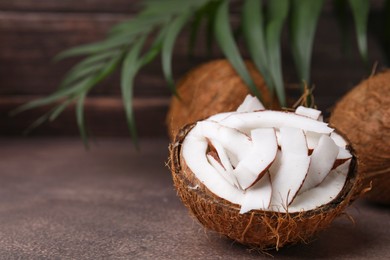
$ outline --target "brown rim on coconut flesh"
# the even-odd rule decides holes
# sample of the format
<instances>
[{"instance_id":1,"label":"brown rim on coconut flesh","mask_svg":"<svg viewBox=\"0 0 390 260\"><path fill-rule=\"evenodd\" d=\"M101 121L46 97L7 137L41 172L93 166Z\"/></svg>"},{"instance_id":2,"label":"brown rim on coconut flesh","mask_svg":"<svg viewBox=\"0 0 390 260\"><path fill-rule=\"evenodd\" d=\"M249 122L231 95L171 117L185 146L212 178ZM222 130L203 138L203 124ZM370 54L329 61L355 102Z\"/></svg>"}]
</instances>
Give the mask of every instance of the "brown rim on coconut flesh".
<instances>
[{"instance_id":1,"label":"brown rim on coconut flesh","mask_svg":"<svg viewBox=\"0 0 390 260\"><path fill-rule=\"evenodd\" d=\"M364 191L361 180L357 174L358 163L355 157L351 158L345 182L337 196L324 204L308 210L297 210L290 212L288 207L262 209L250 208L242 211L242 205L230 201L219 196L203 183L189 167L183 155L183 142L197 123L185 126L180 130L170 148L170 166L176 190L184 204L203 226L240 243L263 250L272 249L278 249L286 245L301 242L309 242L316 233L328 227L335 217L341 214L346 207ZM216 119L222 117L217 115Z\"/></svg>"}]
</instances>

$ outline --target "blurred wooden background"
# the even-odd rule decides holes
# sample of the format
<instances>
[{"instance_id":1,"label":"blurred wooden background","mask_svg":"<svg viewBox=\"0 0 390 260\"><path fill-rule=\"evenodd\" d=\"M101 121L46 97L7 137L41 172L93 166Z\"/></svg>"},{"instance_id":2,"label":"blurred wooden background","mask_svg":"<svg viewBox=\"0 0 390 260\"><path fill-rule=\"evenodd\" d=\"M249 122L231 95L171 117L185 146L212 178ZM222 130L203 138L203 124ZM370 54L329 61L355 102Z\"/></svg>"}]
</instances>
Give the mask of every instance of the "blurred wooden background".
<instances>
[{"instance_id":1,"label":"blurred wooden background","mask_svg":"<svg viewBox=\"0 0 390 260\"><path fill-rule=\"evenodd\" d=\"M21 136L24 129L48 108L42 108L25 112L12 118L7 115L10 110L30 100L47 95L55 90L65 73L78 59L70 59L56 63L53 62L53 57L61 51L69 47L102 39L110 27L118 22L132 18L139 8L139 1L130 0L0 0L0 136ZM316 36L312 66L312 80L315 85L315 94L319 108L328 111L340 97L362 79L369 75L371 69L364 66L357 54L356 45L352 44L347 51L342 50L339 30L330 8L326 8L322 14ZM169 102L170 94L163 79L159 59L145 68L136 79L135 96L135 107L138 130L142 136L165 136L165 115ZM86 115L89 129L95 136L123 136L128 134L125 122L118 82L118 74L114 74L111 78L100 85L91 93L86 103ZM211 58L200 44L193 59L188 59L187 45L188 39L184 31L175 47L174 70L176 79L198 64L221 56L216 50ZM34 131L30 135L78 135L73 108L69 108L54 122L45 124ZM283 50L285 83L293 84L298 82L292 65L287 38L284 35ZM369 38L369 68L377 61L380 69L383 65L383 59L377 43L373 38ZM232 18L233 23L238 19L239 9L236 16Z\"/></svg>"}]
</instances>

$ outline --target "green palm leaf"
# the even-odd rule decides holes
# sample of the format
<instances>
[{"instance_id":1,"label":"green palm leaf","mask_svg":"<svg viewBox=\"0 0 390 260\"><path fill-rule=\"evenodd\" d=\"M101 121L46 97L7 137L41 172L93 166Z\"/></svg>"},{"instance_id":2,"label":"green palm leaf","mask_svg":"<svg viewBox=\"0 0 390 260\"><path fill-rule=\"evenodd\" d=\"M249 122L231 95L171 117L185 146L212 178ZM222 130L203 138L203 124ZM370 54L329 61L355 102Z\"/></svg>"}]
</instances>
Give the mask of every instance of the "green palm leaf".
<instances>
[{"instance_id":1,"label":"green palm leaf","mask_svg":"<svg viewBox=\"0 0 390 260\"><path fill-rule=\"evenodd\" d=\"M75 85L70 88L65 88L61 89L46 97L40 99L34 100L19 107L11 112L11 115L14 115L23 111L50 104L65 98L68 96L78 93L84 89L86 85L90 85L93 81L93 77L91 76L82 81Z\"/></svg>"},{"instance_id":2,"label":"green palm leaf","mask_svg":"<svg viewBox=\"0 0 390 260\"><path fill-rule=\"evenodd\" d=\"M304 81L308 84L310 84L310 66L314 37L317 23L323 4L324 0L318 0L314 1L310 0L292 0L290 28L290 36L292 49L291 49L300 80Z\"/></svg>"},{"instance_id":3,"label":"green palm leaf","mask_svg":"<svg viewBox=\"0 0 390 260\"><path fill-rule=\"evenodd\" d=\"M172 93L177 96L176 87L175 89L172 73L172 54L175 41L180 31L185 24L188 20L190 16L190 12L185 12L174 19L168 26L164 39L162 43L162 54L161 58L162 62L162 67L165 78Z\"/></svg>"},{"instance_id":4,"label":"green palm leaf","mask_svg":"<svg viewBox=\"0 0 390 260\"><path fill-rule=\"evenodd\" d=\"M84 106L85 98L87 93L85 92L78 97L78 98L76 106L76 119L79 131L84 144L87 148L89 147L86 129L85 126Z\"/></svg>"},{"instance_id":5,"label":"green palm leaf","mask_svg":"<svg viewBox=\"0 0 390 260\"><path fill-rule=\"evenodd\" d=\"M104 61L100 63L97 63L89 65L79 69L80 70L75 70L70 73L66 77L61 83L60 86L60 88L62 88L66 86L71 85L77 81L84 78L89 75L93 74L101 70L105 65Z\"/></svg>"},{"instance_id":6,"label":"green palm leaf","mask_svg":"<svg viewBox=\"0 0 390 260\"><path fill-rule=\"evenodd\" d=\"M243 22L243 29L244 35L251 57L259 71L261 72L271 92L275 90L279 101L282 106L286 106L286 101L281 64L281 35L284 23L288 14L289 6L288 0L279 0L269 1L265 12L263 10L261 1L252 0L248 0L244 3L243 10L243 14L242 18Z\"/></svg>"},{"instance_id":7,"label":"green palm leaf","mask_svg":"<svg viewBox=\"0 0 390 260\"><path fill-rule=\"evenodd\" d=\"M121 84L122 98L124 106L128 127L130 131L131 136L133 137L133 142L138 149L138 140L133 111L133 106L132 102L133 98L133 88L134 78L140 68L139 55L141 51L143 45L147 37L143 37L138 40L127 54L124 60L122 65L121 76Z\"/></svg>"},{"instance_id":8,"label":"green palm leaf","mask_svg":"<svg viewBox=\"0 0 390 260\"><path fill-rule=\"evenodd\" d=\"M243 35L252 59L257 68L262 74L267 84L271 91L274 89L274 84L270 77L268 69L268 56L265 39L264 24L264 13L261 1L255 0L246 0L243 6L242 21Z\"/></svg>"},{"instance_id":9,"label":"green palm leaf","mask_svg":"<svg viewBox=\"0 0 390 260\"><path fill-rule=\"evenodd\" d=\"M206 47L208 54L211 55L214 32L215 15L218 8L222 0L213 0L215 1L210 1L202 7L196 12L195 12L191 26L191 31L189 39L189 56L192 57L194 50L197 37L203 21L207 22L206 23L205 33Z\"/></svg>"},{"instance_id":10,"label":"green palm leaf","mask_svg":"<svg viewBox=\"0 0 390 260\"><path fill-rule=\"evenodd\" d=\"M53 121L69 106L73 101L72 97L59 105L53 109L53 110L50 115L49 120L49 121Z\"/></svg>"},{"instance_id":11,"label":"green palm leaf","mask_svg":"<svg viewBox=\"0 0 390 260\"><path fill-rule=\"evenodd\" d=\"M261 98L260 94L255 85L246 67L234 40L231 28L229 25L229 11L228 7L229 1L225 1L220 4L216 14L214 29L215 33L215 37L218 43L224 54L230 62L233 67L247 85L254 95L255 94L260 100Z\"/></svg>"},{"instance_id":12,"label":"green palm leaf","mask_svg":"<svg viewBox=\"0 0 390 260\"><path fill-rule=\"evenodd\" d=\"M287 17L289 8L289 4L288 0L275 0L269 2L267 10L267 17L268 15L267 23L265 31L266 43L268 55L268 63L270 75L274 84L277 96L279 101L282 106L286 106L286 100L283 80L281 60L281 35L284 23Z\"/></svg>"},{"instance_id":13,"label":"green palm leaf","mask_svg":"<svg viewBox=\"0 0 390 260\"><path fill-rule=\"evenodd\" d=\"M358 46L360 54L365 62L367 62L368 57L367 50L367 24L369 12L369 6L370 4L368 0L349 0L349 4L350 4L355 23L356 33Z\"/></svg>"},{"instance_id":14,"label":"green palm leaf","mask_svg":"<svg viewBox=\"0 0 390 260\"><path fill-rule=\"evenodd\" d=\"M114 49L121 49L124 45L128 45L134 40L135 34L127 33L128 34L123 34L113 37L111 37L103 41L95 43L82 45L77 47L72 48L61 53L57 55L56 60L60 60L66 58L83 55L92 55L107 51Z\"/></svg>"}]
</instances>

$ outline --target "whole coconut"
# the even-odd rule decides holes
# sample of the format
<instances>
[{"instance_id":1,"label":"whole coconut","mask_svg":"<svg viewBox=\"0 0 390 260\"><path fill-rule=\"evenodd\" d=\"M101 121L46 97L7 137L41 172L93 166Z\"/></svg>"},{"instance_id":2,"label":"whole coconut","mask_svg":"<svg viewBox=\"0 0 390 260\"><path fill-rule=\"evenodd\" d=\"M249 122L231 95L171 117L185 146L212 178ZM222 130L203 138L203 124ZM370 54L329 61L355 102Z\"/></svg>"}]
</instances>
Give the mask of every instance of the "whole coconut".
<instances>
[{"instance_id":1,"label":"whole coconut","mask_svg":"<svg viewBox=\"0 0 390 260\"><path fill-rule=\"evenodd\" d=\"M363 81L343 97L336 105L330 117L330 124L334 127L348 139L354 150L359 163L358 173L363 179L366 184L372 182L372 187L371 191L367 193L368 198L379 203L390 204L390 70L387 70Z\"/></svg>"},{"instance_id":2,"label":"whole coconut","mask_svg":"<svg viewBox=\"0 0 390 260\"><path fill-rule=\"evenodd\" d=\"M179 129L185 125L208 117L218 113L236 110L249 92L248 88L227 60L215 60L196 67L181 79L177 86L177 91L180 98L172 97L166 120L169 135L172 141ZM262 97L262 103L268 109L275 109L279 108L279 104L269 91L265 83L263 78L252 63L247 61L246 66L256 85Z\"/></svg>"}]
</instances>

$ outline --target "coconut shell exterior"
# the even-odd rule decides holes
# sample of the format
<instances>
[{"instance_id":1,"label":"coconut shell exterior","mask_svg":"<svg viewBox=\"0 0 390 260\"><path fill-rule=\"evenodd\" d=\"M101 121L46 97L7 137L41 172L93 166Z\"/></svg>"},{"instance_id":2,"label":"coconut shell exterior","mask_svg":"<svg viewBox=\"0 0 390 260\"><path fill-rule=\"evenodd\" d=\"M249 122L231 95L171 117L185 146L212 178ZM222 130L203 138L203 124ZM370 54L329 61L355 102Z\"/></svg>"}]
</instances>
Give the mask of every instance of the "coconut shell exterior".
<instances>
[{"instance_id":1,"label":"coconut shell exterior","mask_svg":"<svg viewBox=\"0 0 390 260\"><path fill-rule=\"evenodd\" d=\"M336 105L330 117L330 124L347 137L354 149L359 162L359 169L358 173L363 178L366 185L371 183L372 187L371 191L367 193L367 197L371 200L376 202L390 205L390 69L371 77L363 81L346 94Z\"/></svg>"},{"instance_id":2,"label":"coconut shell exterior","mask_svg":"<svg viewBox=\"0 0 390 260\"><path fill-rule=\"evenodd\" d=\"M181 145L186 135L193 126L187 126L180 131L175 141L170 145L170 165L175 187L179 196L192 215L206 228L217 232L242 244L262 250L274 249L278 249L286 245L293 244L301 242L306 243L310 241L316 233L328 227L336 216L340 215L343 211L355 198L359 196L362 190L362 184L356 173L357 164L353 156L347 181L339 196L329 203L313 210L297 213L282 213L257 210L253 210L244 214L239 214L240 206L229 202L215 195L197 179L193 172L187 166L181 154Z\"/></svg>"},{"instance_id":3,"label":"coconut shell exterior","mask_svg":"<svg viewBox=\"0 0 390 260\"><path fill-rule=\"evenodd\" d=\"M235 111L244 99L246 95L250 93L248 88L227 60L215 60L199 66L187 73L179 82L176 88L180 98L173 96L168 110L166 121L169 135L172 141L179 129L185 125L208 117L221 112ZM277 101L268 90L263 78L252 63L247 60L246 65L248 70L262 97L262 103L268 109L276 109L280 106Z\"/></svg>"}]
</instances>

